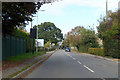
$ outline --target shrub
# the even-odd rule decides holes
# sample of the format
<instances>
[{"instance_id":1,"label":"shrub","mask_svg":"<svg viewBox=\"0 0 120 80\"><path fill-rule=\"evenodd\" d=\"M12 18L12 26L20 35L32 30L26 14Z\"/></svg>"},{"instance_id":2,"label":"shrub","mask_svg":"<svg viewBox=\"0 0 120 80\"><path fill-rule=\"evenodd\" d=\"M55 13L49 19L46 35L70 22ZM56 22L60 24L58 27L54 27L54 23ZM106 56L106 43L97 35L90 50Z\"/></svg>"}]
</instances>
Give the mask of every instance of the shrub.
<instances>
[{"instance_id":1,"label":"shrub","mask_svg":"<svg viewBox=\"0 0 120 80\"><path fill-rule=\"evenodd\" d=\"M35 49L35 38L34 41L34 47L33 44L33 39L30 38L30 34L25 32L20 29L15 29L17 30L13 30L15 31L11 34L14 36L26 39L26 52L32 52L33 48Z\"/></svg>"},{"instance_id":2,"label":"shrub","mask_svg":"<svg viewBox=\"0 0 120 80\"><path fill-rule=\"evenodd\" d=\"M34 41L34 47L33 44L33 39L30 38L28 34L26 38L27 44L26 43L27 47L25 48L27 48L26 52L32 52L33 48L35 49L35 38Z\"/></svg>"},{"instance_id":3,"label":"shrub","mask_svg":"<svg viewBox=\"0 0 120 80\"><path fill-rule=\"evenodd\" d=\"M22 38L26 38L27 35L28 34L20 29L15 29L13 33L12 31L12 36L14 36Z\"/></svg>"},{"instance_id":4,"label":"shrub","mask_svg":"<svg viewBox=\"0 0 120 80\"><path fill-rule=\"evenodd\" d=\"M84 45L83 45L79 46L79 47L78 51L82 53L87 53L88 51L88 47Z\"/></svg>"},{"instance_id":5,"label":"shrub","mask_svg":"<svg viewBox=\"0 0 120 80\"><path fill-rule=\"evenodd\" d=\"M88 53L95 55L101 56L105 56L104 53L104 49L102 48L89 48L88 51Z\"/></svg>"}]
</instances>

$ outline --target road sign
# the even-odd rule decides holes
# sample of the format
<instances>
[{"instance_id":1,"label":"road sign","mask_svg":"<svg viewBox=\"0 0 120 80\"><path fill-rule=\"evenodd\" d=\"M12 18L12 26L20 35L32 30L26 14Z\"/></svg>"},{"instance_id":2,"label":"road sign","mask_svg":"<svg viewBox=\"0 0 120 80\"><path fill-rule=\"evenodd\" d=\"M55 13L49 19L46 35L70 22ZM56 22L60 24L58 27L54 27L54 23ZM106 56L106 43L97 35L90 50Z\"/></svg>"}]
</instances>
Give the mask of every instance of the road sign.
<instances>
[{"instance_id":1,"label":"road sign","mask_svg":"<svg viewBox=\"0 0 120 80\"><path fill-rule=\"evenodd\" d=\"M39 47L44 47L44 39L35 39L36 45L34 46Z\"/></svg>"}]
</instances>

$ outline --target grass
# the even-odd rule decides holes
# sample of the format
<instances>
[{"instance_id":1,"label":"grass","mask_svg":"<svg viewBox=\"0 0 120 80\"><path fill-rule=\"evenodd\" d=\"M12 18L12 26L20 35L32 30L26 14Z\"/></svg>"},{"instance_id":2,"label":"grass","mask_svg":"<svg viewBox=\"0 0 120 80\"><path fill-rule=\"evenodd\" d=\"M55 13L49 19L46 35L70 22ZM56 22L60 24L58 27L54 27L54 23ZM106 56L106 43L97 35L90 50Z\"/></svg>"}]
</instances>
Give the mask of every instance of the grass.
<instances>
[{"instance_id":1,"label":"grass","mask_svg":"<svg viewBox=\"0 0 120 80\"><path fill-rule=\"evenodd\" d=\"M28 66L15 73L9 76L8 79L9 79L17 75L25 70L29 68L33 65L37 63L39 61L35 61L32 65L28 65ZM41 60L42 60L46 58L48 56L45 56L40 59Z\"/></svg>"},{"instance_id":2,"label":"grass","mask_svg":"<svg viewBox=\"0 0 120 80\"><path fill-rule=\"evenodd\" d=\"M42 52L35 52L34 54L30 53L26 53L15 56L12 56L6 59L6 61L18 62L22 61L26 59L31 59L29 58L37 57L37 56L47 53L44 51L40 51Z\"/></svg>"}]
</instances>

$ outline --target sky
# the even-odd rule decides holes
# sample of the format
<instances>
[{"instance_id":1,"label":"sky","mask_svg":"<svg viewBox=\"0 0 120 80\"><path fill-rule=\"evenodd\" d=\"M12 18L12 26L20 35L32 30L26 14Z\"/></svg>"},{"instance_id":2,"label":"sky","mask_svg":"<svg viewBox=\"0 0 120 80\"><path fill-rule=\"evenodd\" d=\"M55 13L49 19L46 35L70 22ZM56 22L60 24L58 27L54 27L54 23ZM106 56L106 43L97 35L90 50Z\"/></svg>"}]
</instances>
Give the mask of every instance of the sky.
<instances>
[{"instance_id":1,"label":"sky","mask_svg":"<svg viewBox=\"0 0 120 80\"><path fill-rule=\"evenodd\" d=\"M106 13L106 0L59 0L59 2L55 2L51 4L46 4L42 5L42 6L38 12L38 13L33 16L37 16L35 17L33 17L33 26L36 25L46 22L51 22L55 24L56 26L57 27L61 29L63 34L65 34L75 27L78 26L85 26L83 27L88 28L88 26L91 26L95 31L96 33L97 31L96 26L100 25L99 24L98 19L99 21L100 17L104 17ZM108 0L108 10L112 10L113 12L117 10L118 8L118 3L120 0ZM31 24L30 22L26 27L27 32L30 32ZM42 11L43 10L45 11ZM37 17L38 15L38 18ZM38 20L38 23L37 21Z\"/></svg>"}]
</instances>

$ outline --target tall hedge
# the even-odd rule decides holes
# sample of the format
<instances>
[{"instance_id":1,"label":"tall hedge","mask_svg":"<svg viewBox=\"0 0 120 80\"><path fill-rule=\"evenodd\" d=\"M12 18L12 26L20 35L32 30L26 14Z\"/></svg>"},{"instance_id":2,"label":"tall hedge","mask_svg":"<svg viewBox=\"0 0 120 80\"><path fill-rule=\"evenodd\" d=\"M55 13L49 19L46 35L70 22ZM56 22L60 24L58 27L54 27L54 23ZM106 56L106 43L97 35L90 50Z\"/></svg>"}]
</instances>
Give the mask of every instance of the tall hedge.
<instances>
[{"instance_id":1,"label":"tall hedge","mask_svg":"<svg viewBox=\"0 0 120 80\"><path fill-rule=\"evenodd\" d=\"M102 48L89 48L88 51L88 53L95 55L101 56L105 56L104 51L104 49Z\"/></svg>"},{"instance_id":2,"label":"tall hedge","mask_svg":"<svg viewBox=\"0 0 120 80\"><path fill-rule=\"evenodd\" d=\"M25 38L27 43L25 44L27 45L26 48L26 52L32 52L33 48L35 48L35 46L33 46L33 40L35 45L35 39L31 39L30 36L30 34L25 32L20 29L17 29L15 30L14 31L12 34L14 36L22 38Z\"/></svg>"}]
</instances>

